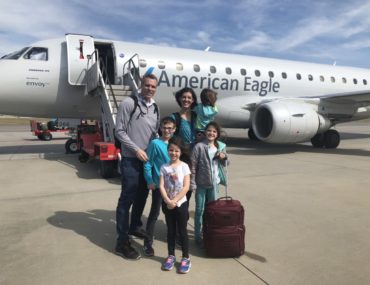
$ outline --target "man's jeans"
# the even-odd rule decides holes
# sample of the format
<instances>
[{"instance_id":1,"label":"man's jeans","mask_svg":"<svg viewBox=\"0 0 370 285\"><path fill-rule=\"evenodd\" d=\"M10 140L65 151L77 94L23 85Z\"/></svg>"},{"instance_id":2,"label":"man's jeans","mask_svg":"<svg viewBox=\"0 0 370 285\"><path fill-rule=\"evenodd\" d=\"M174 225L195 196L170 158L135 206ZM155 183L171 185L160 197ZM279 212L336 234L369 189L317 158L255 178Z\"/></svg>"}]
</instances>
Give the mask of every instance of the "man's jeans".
<instances>
[{"instance_id":1,"label":"man's jeans","mask_svg":"<svg viewBox=\"0 0 370 285\"><path fill-rule=\"evenodd\" d=\"M142 226L141 218L145 205L148 194L147 185L143 173L143 162L136 158L127 158L123 157L121 163L122 187L116 211L116 228L118 236L117 240L118 244L129 239L128 234L129 230L134 230L138 227ZM131 223L129 228L129 212L132 205Z\"/></svg>"}]
</instances>

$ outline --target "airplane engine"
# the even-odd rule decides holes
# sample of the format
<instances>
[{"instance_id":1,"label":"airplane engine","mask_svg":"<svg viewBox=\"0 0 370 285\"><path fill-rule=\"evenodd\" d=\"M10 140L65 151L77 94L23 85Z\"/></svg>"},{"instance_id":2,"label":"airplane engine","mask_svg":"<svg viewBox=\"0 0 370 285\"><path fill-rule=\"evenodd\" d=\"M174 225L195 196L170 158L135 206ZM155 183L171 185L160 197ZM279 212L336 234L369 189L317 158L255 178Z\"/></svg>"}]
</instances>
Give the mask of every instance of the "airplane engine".
<instances>
[{"instance_id":1,"label":"airplane engine","mask_svg":"<svg viewBox=\"0 0 370 285\"><path fill-rule=\"evenodd\" d=\"M295 143L309 141L314 135L327 131L331 126L330 121L319 114L313 109L314 105L303 103L288 101L274 101L259 105L254 113L252 123L253 130L257 138L264 142L275 143Z\"/></svg>"}]
</instances>

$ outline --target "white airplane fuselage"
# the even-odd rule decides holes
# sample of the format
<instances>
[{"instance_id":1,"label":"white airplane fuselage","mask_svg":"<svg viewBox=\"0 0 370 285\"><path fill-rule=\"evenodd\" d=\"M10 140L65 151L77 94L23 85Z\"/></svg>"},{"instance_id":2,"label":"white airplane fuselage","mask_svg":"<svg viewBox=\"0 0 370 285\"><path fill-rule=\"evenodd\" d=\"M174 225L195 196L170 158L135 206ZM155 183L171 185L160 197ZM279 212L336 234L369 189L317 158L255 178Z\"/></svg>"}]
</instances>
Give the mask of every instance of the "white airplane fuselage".
<instances>
[{"instance_id":1,"label":"white airplane fuselage","mask_svg":"<svg viewBox=\"0 0 370 285\"><path fill-rule=\"evenodd\" d=\"M370 117L370 110L366 92L370 89L370 70L357 68L335 66L248 56L156 46L116 41L100 40L94 39L95 45L106 45L111 47L114 60L114 84L122 84L123 64L136 53L140 59L140 74L142 75L149 70L158 77L158 86L155 98L163 115L177 111L179 108L174 99L174 92L184 87L192 87L198 95L203 88L208 87L218 92L217 105L219 109L217 119L223 127L240 128L252 128L254 109L265 102L286 100L303 104L324 117L332 125L339 122ZM47 60L26 59L23 55L16 59L8 59L4 58L0 60L0 114L43 117L82 118L100 118L100 107L98 98L85 95L85 86L70 84L68 76L67 44L65 38L37 42L29 46L46 48L48 52ZM365 94L359 102L353 103L348 97L332 101L319 101L327 95L346 94L346 93ZM295 103L289 104L287 109L294 108Z\"/></svg>"}]
</instances>

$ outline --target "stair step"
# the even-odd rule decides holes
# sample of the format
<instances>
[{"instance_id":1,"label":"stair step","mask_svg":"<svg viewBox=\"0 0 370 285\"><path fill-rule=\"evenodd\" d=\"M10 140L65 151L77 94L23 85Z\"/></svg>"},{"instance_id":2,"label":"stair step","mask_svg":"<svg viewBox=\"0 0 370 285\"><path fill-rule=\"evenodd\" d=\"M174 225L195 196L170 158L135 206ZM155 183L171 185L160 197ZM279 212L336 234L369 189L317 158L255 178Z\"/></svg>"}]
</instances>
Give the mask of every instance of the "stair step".
<instances>
[{"instance_id":1,"label":"stair step","mask_svg":"<svg viewBox=\"0 0 370 285\"><path fill-rule=\"evenodd\" d=\"M132 90L129 85L111 85L111 86L114 91L117 90L123 90L127 91ZM107 90L110 90L110 88L108 84L106 87Z\"/></svg>"}]
</instances>

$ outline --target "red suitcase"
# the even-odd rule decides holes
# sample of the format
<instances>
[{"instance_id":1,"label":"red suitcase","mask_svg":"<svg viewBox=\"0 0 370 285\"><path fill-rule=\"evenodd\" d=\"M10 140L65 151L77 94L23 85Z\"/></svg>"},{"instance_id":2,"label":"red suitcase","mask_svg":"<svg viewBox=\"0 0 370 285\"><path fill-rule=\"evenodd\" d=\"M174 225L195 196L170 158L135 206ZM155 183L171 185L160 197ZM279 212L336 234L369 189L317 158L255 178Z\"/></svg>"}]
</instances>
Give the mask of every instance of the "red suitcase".
<instances>
[{"instance_id":1,"label":"red suitcase","mask_svg":"<svg viewBox=\"0 0 370 285\"><path fill-rule=\"evenodd\" d=\"M204 214L203 235L204 243L207 256L212 257L238 257L245 253L245 237L244 214L244 208L238 200L235 200L228 196L226 196L214 201L207 203Z\"/></svg>"}]
</instances>

